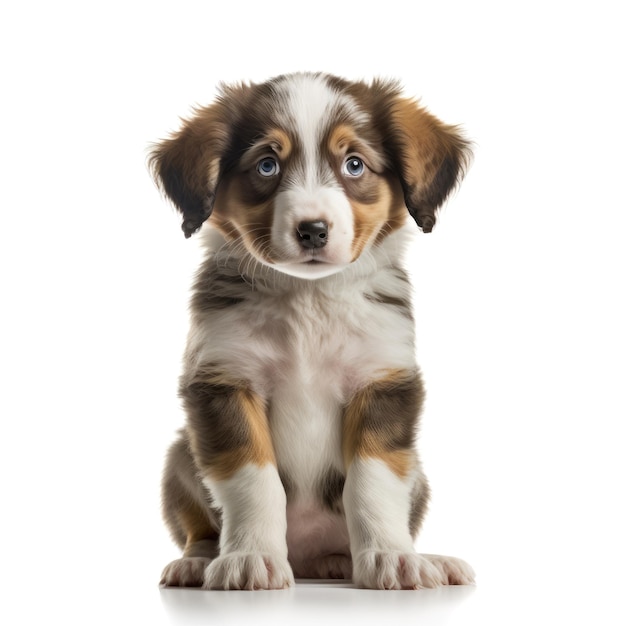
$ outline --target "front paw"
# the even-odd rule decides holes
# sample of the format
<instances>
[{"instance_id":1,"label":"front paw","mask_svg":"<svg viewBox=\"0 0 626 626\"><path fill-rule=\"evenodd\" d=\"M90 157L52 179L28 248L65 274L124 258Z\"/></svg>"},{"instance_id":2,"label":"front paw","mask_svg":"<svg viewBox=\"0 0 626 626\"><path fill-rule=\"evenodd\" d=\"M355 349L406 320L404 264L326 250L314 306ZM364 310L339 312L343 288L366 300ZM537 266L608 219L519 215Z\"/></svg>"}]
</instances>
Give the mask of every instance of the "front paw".
<instances>
[{"instance_id":1,"label":"front paw","mask_svg":"<svg viewBox=\"0 0 626 626\"><path fill-rule=\"evenodd\" d=\"M161 579L160 584L167 586L182 587L201 587L204 581L205 571L211 560L210 558L200 557L184 557L170 563L164 568Z\"/></svg>"},{"instance_id":2,"label":"front paw","mask_svg":"<svg viewBox=\"0 0 626 626\"><path fill-rule=\"evenodd\" d=\"M469 585L474 584L475 575L471 566L460 558L438 555L424 554L422 556L438 569L445 580L444 584L455 585Z\"/></svg>"},{"instance_id":3,"label":"front paw","mask_svg":"<svg viewBox=\"0 0 626 626\"><path fill-rule=\"evenodd\" d=\"M358 554L354 560L353 567L353 579L355 584L360 587L376 589L417 589L425 587L431 588L445 584L444 577L440 569L423 556L414 552L367 550Z\"/></svg>"},{"instance_id":4,"label":"front paw","mask_svg":"<svg viewBox=\"0 0 626 626\"><path fill-rule=\"evenodd\" d=\"M207 589L242 590L281 589L294 585L294 577L288 561L284 558L280 558L267 554L240 552L236 552L220 556L211 562L205 573L203 588Z\"/></svg>"}]
</instances>

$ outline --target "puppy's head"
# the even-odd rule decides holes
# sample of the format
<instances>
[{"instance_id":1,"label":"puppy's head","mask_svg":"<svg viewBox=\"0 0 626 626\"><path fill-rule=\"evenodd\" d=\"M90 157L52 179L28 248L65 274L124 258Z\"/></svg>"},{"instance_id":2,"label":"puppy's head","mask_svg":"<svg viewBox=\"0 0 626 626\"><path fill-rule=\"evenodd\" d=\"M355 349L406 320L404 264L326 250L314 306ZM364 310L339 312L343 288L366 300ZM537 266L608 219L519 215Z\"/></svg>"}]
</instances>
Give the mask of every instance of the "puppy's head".
<instances>
[{"instance_id":1,"label":"puppy's head","mask_svg":"<svg viewBox=\"0 0 626 626\"><path fill-rule=\"evenodd\" d=\"M436 212L462 176L470 155L469 147L456 128L443 124L411 100L402 97L395 82L351 82L323 74L297 74L281 76L261 84L224 86L214 104L197 110L175 135L157 145L151 156L151 167L160 186L182 214L184 235L190 237L209 218L227 239L238 240L256 260L289 274L315 279L338 271L357 259L369 246L376 245L388 234L401 226L409 213L425 233L431 231L436 221Z\"/></svg>"}]
</instances>

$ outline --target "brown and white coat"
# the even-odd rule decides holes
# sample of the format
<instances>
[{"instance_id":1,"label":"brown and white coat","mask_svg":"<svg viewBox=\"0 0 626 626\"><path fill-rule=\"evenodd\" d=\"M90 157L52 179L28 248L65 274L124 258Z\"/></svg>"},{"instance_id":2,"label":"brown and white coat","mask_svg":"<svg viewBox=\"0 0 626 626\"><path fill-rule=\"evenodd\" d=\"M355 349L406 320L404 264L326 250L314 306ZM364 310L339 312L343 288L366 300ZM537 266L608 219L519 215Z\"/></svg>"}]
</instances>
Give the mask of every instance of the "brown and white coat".
<instances>
[{"instance_id":1,"label":"brown and white coat","mask_svg":"<svg viewBox=\"0 0 626 626\"><path fill-rule=\"evenodd\" d=\"M163 480L164 515L175 541L184 549L183 557L164 568L163 584L231 589L281 588L292 584L295 577L352 578L357 585L375 588L411 588L472 582L472 569L460 559L417 554L413 546L430 494L414 445L424 392L416 363L410 286L401 262L404 249L416 230L411 215L425 233L434 227L437 209L460 179L469 157L469 147L456 128L444 125L388 82L350 82L329 75L303 73L281 76L264 83L223 87L217 100L184 123L180 131L154 148L151 164L159 184L183 215L183 231L187 237L200 229L208 254L196 278L191 305L191 323L180 389L188 423L169 453Z\"/></svg>"}]
</instances>

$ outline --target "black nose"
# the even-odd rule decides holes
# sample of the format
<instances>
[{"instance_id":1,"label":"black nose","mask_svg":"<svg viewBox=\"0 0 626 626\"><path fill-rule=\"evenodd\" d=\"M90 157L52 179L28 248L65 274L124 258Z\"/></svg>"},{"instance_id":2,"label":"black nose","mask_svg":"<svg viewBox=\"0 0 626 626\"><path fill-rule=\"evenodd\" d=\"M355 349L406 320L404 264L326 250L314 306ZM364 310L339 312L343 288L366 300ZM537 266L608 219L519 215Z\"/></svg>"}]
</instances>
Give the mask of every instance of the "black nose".
<instances>
[{"instance_id":1,"label":"black nose","mask_svg":"<svg viewBox=\"0 0 626 626\"><path fill-rule=\"evenodd\" d=\"M306 249L311 249L324 247L326 245L328 238L328 224L324 221L309 222L303 221L297 226L297 233L301 246Z\"/></svg>"}]
</instances>

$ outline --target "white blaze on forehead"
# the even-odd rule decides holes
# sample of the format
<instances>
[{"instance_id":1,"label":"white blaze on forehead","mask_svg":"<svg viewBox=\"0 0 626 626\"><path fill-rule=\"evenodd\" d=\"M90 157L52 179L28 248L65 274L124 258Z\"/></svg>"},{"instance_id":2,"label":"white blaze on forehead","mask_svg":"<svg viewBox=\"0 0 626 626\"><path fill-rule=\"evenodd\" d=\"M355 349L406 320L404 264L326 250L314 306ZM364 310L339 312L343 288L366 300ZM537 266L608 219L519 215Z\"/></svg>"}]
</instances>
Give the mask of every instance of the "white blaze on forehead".
<instances>
[{"instance_id":1,"label":"white blaze on forehead","mask_svg":"<svg viewBox=\"0 0 626 626\"><path fill-rule=\"evenodd\" d=\"M332 114L338 110L347 111L356 123L366 122L367 117L359 108L354 99L333 89L323 76L296 74L288 78L283 84L285 103L287 108L288 126L298 138L303 151L302 158L304 179L297 182L309 187L318 183L320 156L319 150L323 136L332 120Z\"/></svg>"},{"instance_id":2,"label":"white blaze on forehead","mask_svg":"<svg viewBox=\"0 0 626 626\"><path fill-rule=\"evenodd\" d=\"M285 273L304 278L319 278L339 271L352 262L355 227L352 207L341 184L335 177L322 145L325 136L338 120L349 121L356 126L367 123L369 117L360 108L356 100L330 84L325 76L301 73L284 77L276 84L278 122L293 139L298 148L295 157L286 165L284 177L275 198L271 234L271 245L275 267ZM324 221L330 226L326 245L314 251L303 249L297 235L298 225L304 221Z\"/></svg>"}]
</instances>

